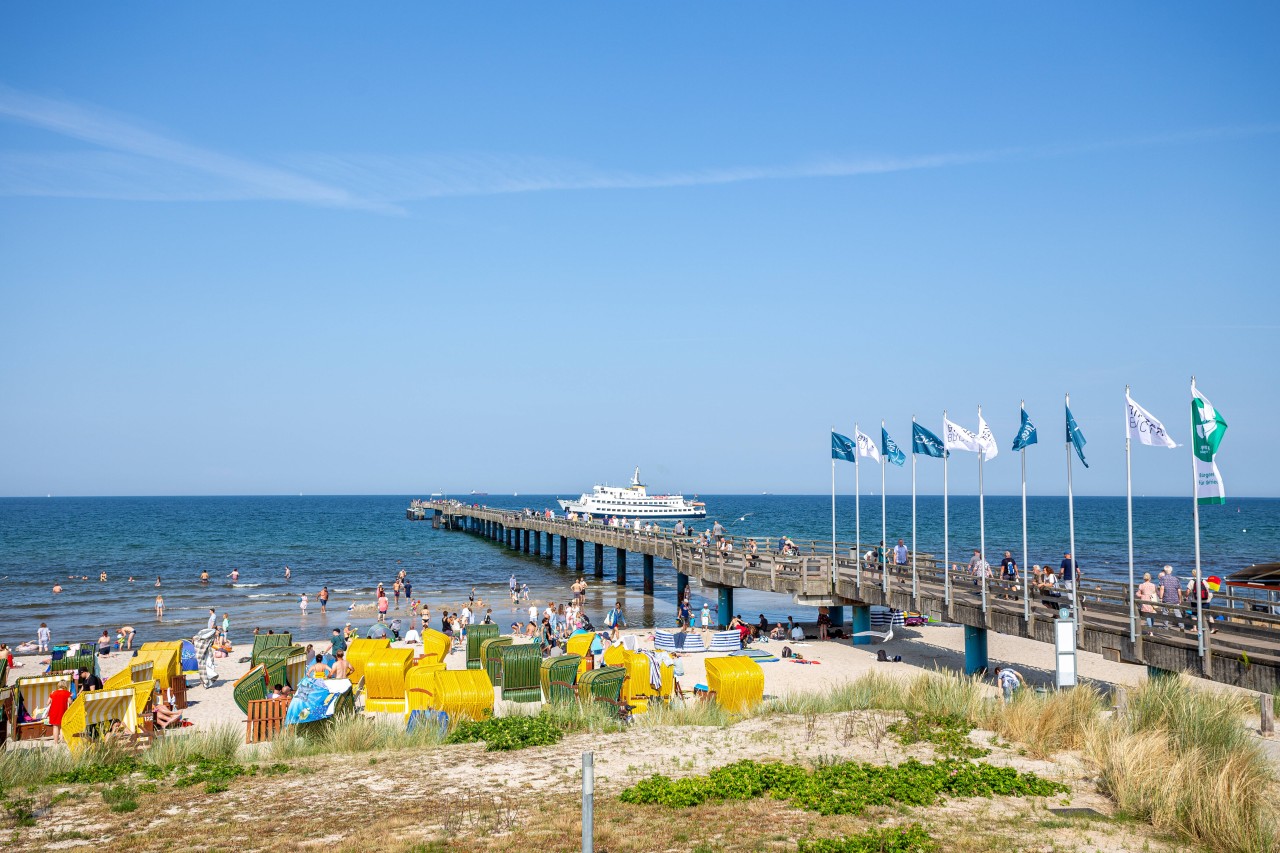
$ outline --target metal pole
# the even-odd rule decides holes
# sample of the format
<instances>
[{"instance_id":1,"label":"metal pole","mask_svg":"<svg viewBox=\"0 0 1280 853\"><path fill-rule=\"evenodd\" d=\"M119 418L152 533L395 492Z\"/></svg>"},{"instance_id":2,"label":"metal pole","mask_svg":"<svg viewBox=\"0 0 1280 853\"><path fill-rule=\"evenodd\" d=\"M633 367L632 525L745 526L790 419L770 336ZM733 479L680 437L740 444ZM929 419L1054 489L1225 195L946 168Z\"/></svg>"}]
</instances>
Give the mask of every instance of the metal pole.
<instances>
[{"instance_id":1,"label":"metal pole","mask_svg":"<svg viewBox=\"0 0 1280 853\"><path fill-rule=\"evenodd\" d=\"M1127 519L1128 551L1128 561L1130 636L1131 642L1136 642L1137 633L1135 599L1135 575L1133 549L1133 523L1132 500L1131 471L1131 442L1128 429L1128 400L1131 386L1126 385L1126 427L1125 431Z\"/></svg>"},{"instance_id":2,"label":"metal pole","mask_svg":"<svg viewBox=\"0 0 1280 853\"><path fill-rule=\"evenodd\" d=\"M594 847L593 816L594 777L593 754L590 750L582 754L582 853L593 853Z\"/></svg>"},{"instance_id":3,"label":"metal pole","mask_svg":"<svg viewBox=\"0 0 1280 853\"><path fill-rule=\"evenodd\" d=\"M915 417L913 416L912 421L913 425L912 472L912 529L911 533L912 543L911 547L912 555L912 593L913 605L918 608L918 581L916 552L917 548L916 539L916 454L914 445Z\"/></svg>"},{"instance_id":4,"label":"metal pole","mask_svg":"<svg viewBox=\"0 0 1280 853\"><path fill-rule=\"evenodd\" d=\"M987 563L985 556L985 522L983 472L983 463L986 453L980 445L978 449L979 487L980 543L980 559L978 569L981 573L981 586L982 609L985 614L988 608ZM978 405L978 416L981 421L982 407Z\"/></svg>"},{"instance_id":5,"label":"metal pole","mask_svg":"<svg viewBox=\"0 0 1280 853\"><path fill-rule=\"evenodd\" d=\"M888 576L887 539L885 480L886 456L885 447L881 446L881 473L882 521L882 537L880 551L880 556L882 580L882 590L885 597L885 603L888 607L889 580ZM884 423L882 419L882 444L883 446Z\"/></svg>"},{"instance_id":6,"label":"metal pole","mask_svg":"<svg viewBox=\"0 0 1280 853\"><path fill-rule=\"evenodd\" d=\"M948 501L948 472L949 452L946 447L946 443L944 438L944 561L943 565L944 579L944 603L950 605L952 600L951 591L949 559L949 524ZM944 419L943 436L947 435L945 426L946 418L946 410L944 410Z\"/></svg>"},{"instance_id":7,"label":"metal pole","mask_svg":"<svg viewBox=\"0 0 1280 853\"><path fill-rule=\"evenodd\" d=\"M1071 565L1073 576L1069 593L1071 597L1071 606L1073 625L1073 643L1078 645L1079 626L1078 613L1079 575L1079 563L1076 553L1074 538L1074 515L1072 473L1072 456L1073 446L1068 433L1066 443L1068 504L1069 516L1069 544ZM1069 392L1065 397L1065 405L1069 410Z\"/></svg>"},{"instance_id":8,"label":"metal pole","mask_svg":"<svg viewBox=\"0 0 1280 853\"><path fill-rule=\"evenodd\" d=\"M831 580L832 589L834 590L837 578L836 526L836 461L833 456L831 463L832 475L832 498L831 507L832 529L832 547ZM834 433L834 426L831 431Z\"/></svg>"},{"instance_id":9,"label":"metal pole","mask_svg":"<svg viewBox=\"0 0 1280 853\"><path fill-rule=\"evenodd\" d=\"M1194 579L1196 584L1195 593L1197 608L1197 631L1198 653L1202 659L1205 655L1205 641L1203 619L1203 612L1200 594L1201 555L1197 485L1197 474L1195 448L1196 439L1194 409L1193 405L1191 420L1191 428L1193 479L1193 508L1195 563ZM1195 380L1194 375L1191 379L1191 385L1194 401Z\"/></svg>"},{"instance_id":10,"label":"metal pole","mask_svg":"<svg viewBox=\"0 0 1280 853\"><path fill-rule=\"evenodd\" d=\"M1022 483L1021 488L1022 512L1023 559L1021 568L1024 606L1024 621L1030 621L1030 603L1028 595L1028 564L1027 504L1025 455L1026 451L1025 445L1020 452L1021 460L1021 473Z\"/></svg>"},{"instance_id":11,"label":"metal pole","mask_svg":"<svg viewBox=\"0 0 1280 853\"><path fill-rule=\"evenodd\" d=\"M861 588L861 559L860 536L860 465L859 460L861 456L860 450L857 446L859 433L857 421L855 421L855 533L855 585L859 593Z\"/></svg>"}]
</instances>

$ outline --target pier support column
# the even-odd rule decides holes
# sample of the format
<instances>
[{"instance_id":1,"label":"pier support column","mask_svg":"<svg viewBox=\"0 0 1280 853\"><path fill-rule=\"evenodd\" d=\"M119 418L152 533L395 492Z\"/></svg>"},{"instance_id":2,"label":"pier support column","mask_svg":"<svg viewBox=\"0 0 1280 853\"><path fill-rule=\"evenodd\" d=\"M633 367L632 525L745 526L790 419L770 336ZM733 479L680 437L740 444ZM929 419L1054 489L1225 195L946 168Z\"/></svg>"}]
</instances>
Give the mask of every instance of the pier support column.
<instances>
[{"instance_id":1,"label":"pier support column","mask_svg":"<svg viewBox=\"0 0 1280 853\"><path fill-rule=\"evenodd\" d=\"M643 557L643 592L647 595L653 595L654 591L654 556L646 554Z\"/></svg>"},{"instance_id":2,"label":"pier support column","mask_svg":"<svg viewBox=\"0 0 1280 853\"><path fill-rule=\"evenodd\" d=\"M844 626L844 607L840 606L830 606L828 609L828 615L831 626Z\"/></svg>"},{"instance_id":3,"label":"pier support column","mask_svg":"<svg viewBox=\"0 0 1280 853\"><path fill-rule=\"evenodd\" d=\"M576 568L579 573L583 572L585 568L584 563L584 542L580 539L575 539L575 562Z\"/></svg>"},{"instance_id":4,"label":"pier support column","mask_svg":"<svg viewBox=\"0 0 1280 853\"><path fill-rule=\"evenodd\" d=\"M594 573L596 577L601 578L604 576L604 546L600 543L594 543Z\"/></svg>"},{"instance_id":5,"label":"pier support column","mask_svg":"<svg viewBox=\"0 0 1280 853\"><path fill-rule=\"evenodd\" d=\"M616 584L621 585L626 585L626 565L627 551L622 548L616 548Z\"/></svg>"},{"instance_id":6,"label":"pier support column","mask_svg":"<svg viewBox=\"0 0 1280 853\"><path fill-rule=\"evenodd\" d=\"M965 651L965 662L964 671L967 676L987 671L989 665L987 629L964 625Z\"/></svg>"},{"instance_id":7,"label":"pier support column","mask_svg":"<svg viewBox=\"0 0 1280 853\"><path fill-rule=\"evenodd\" d=\"M850 631L854 634L871 630L870 607L866 605L854 605L850 607L851 621ZM872 643L872 638L853 636L853 645L868 645Z\"/></svg>"},{"instance_id":8,"label":"pier support column","mask_svg":"<svg viewBox=\"0 0 1280 853\"><path fill-rule=\"evenodd\" d=\"M534 554L541 557L542 549L542 531L533 531L534 547Z\"/></svg>"},{"instance_id":9,"label":"pier support column","mask_svg":"<svg viewBox=\"0 0 1280 853\"><path fill-rule=\"evenodd\" d=\"M727 626L733 617L733 587L720 587L718 591L718 624L721 626Z\"/></svg>"},{"instance_id":10,"label":"pier support column","mask_svg":"<svg viewBox=\"0 0 1280 853\"><path fill-rule=\"evenodd\" d=\"M523 552L527 554L530 552L530 535L531 531L527 529L522 530L523 548Z\"/></svg>"},{"instance_id":11,"label":"pier support column","mask_svg":"<svg viewBox=\"0 0 1280 853\"><path fill-rule=\"evenodd\" d=\"M568 566L568 539L563 535L559 537L559 564L562 566Z\"/></svg>"},{"instance_id":12,"label":"pier support column","mask_svg":"<svg viewBox=\"0 0 1280 853\"><path fill-rule=\"evenodd\" d=\"M676 604L677 610L684 599L688 585L689 578L686 574L677 572L676 585Z\"/></svg>"}]
</instances>

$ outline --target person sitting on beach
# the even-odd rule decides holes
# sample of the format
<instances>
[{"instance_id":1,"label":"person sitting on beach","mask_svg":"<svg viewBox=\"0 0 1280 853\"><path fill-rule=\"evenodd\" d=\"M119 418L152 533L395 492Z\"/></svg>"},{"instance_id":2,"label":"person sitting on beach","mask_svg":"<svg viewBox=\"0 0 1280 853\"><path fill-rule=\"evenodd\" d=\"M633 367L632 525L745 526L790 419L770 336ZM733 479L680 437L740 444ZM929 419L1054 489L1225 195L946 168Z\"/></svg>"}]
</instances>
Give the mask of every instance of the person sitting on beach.
<instances>
[{"instance_id":1,"label":"person sitting on beach","mask_svg":"<svg viewBox=\"0 0 1280 853\"><path fill-rule=\"evenodd\" d=\"M412 623L409 629L404 636L404 641L410 645L417 645L421 643L421 638L419 633L415 626Z\"/></svg>"},{"instance_id":2,"label":"person sitting on beach","mask_svg":"<svg viewBox=\"0 0 1280 853\"><path fill-rule=\"evenodd\" d=\"M166 729L176 723L180 723L182 719L182 714L176 710L167 705L162 700L157 700L152 709L154 724L161 729Z\"/></svg>"},{"instance_id":3,"label":"person sitting on beach","mask_svg":"<svg viewBox=\"0 0 1280 853\"><path fill-rule=\"evenodd\" d=\"M769 633L770 640L785 640L787 636L786 628L779 622Z\"/></svg>"},{"instance_id":4,"label":"person sitting on beach","mask_svg":"<svg viewBox=\"0 0 1280 853\"><path fill-rule=\"evenodd\" d=\"M100 677L92 673L91 670L85 667L81 667L78 671L78 675L76 680L77 692L86 691L103 690L103 682Z\"/></svg>"},{"instance_id":5,"label":"person sitting on beach","mask_svg":"<svg viewBox=\"0 0 1280 853\"><path fill-rule=\"evenodd\" d=\"M345 657L345 650L339 650L334 653L335 661L331 669L330 677L334 679L349 679L354 672L354 668Z\"/></svg>"},{"instance_id":6,"label":"person sitting on beach","mask_svg":"<svg viewBox=\"0 0 1280 853\"><path fill-rule=\"evenodd\" d=\"M4 661L9 669L17 668L23 665L16 661L7 643L0 643L0 660Z\"/></svg>"},{"instance_id":7,"label":"person sitting on beach","mask_svg":"<svg viewBox=\"0 0 1280 853\"><path fill-rule=\"evenodd\" d=\"M110 656L112 647L112 641L107 630L104 630L98 641L98 652L100 656Z\"/></svg>"},{"instance_id":8,"label":"person sitting on beach","mask_svg":"<svg viewBox=\"0 0 1280 853\"><path fill-rule=\"evenodd\" d=\"M801 626L797 623L793 625L791 632L791 640L795 642L800 642L805 640L805 635Z\"/></svg>"},{"instance_id":9,"label":"person sitting on beach","mask_svg":"<svg viewBox=\"0 0 1280 853\"><path fill-rule=\"evenodd\" d=\"M309 667L306 673L309 677L320 679L325 679L329 678L331 673L329 666L324 663L323 655L315 654L314 663Z\"/></svg>"},{"instance_id":10,"label":"person sitting on beach","mask_svg":"<svg viewBox=\"0 0 1280 853\"><path fill-rule=\"evenodd\" d=\"M284 697L282 684L277 683L273 687L272 694L267 698L276 699Z\"/></svg>"}]
</instances>

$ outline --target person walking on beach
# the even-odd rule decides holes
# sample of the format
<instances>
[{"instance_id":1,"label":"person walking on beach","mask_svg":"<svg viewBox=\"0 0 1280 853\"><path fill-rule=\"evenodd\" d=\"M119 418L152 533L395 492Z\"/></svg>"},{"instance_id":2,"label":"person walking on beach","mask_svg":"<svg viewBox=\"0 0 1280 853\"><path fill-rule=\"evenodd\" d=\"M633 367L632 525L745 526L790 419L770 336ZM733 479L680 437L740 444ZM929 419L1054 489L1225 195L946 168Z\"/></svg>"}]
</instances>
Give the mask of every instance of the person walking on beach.
<instances>
[{"instance_id":1,"label":"person walking on beach","mask_svg":"<svg viewBox=\"0 0 1280 853\"><path fill-rule=\"evenodd\" d=\"M55 690L51 692L48 716L48 721L53 730L53 740L55 744L62 742L62 734L61 729L63 718L72 698L67 681L59 681Z\"/></svg>"},{"instance_id":2,"label":"person walking on beach","mask_svg":"<svg viewBox=\"0 0 1280 853\"><path fill-rule=\"evenodd\" d=\"M379 595L377 601L377 606L380 622L385 620L389 607L389 601L386 596L384 591L379 590Z\"/></svg>"},{"instance_id":3,"label":"person walking on beach","mask_svg":"<svg viewBox=\"0 0 1280 853\"><path fill-rule=\"evenodd\" d=\"M41 622L37 632L38 653L49 653L51 638L51 633L45 622Z\"/></svg>"},{"instance_id":4,"label":"person walking on beach","mask_svg":"<svg viewBox=\"0 0 1280 853\"><path fill-rule=\"evenodd\" d=\"M400 597L402 590L402 584L398 577L392 586L395 602L395 608L399 610L400 602Z\"/></svg>"},{"instance_id":5,"label":"person walking on beach","mask_svg":"<svg viewBox=\"0 0 1280 853\"><path fill-rule=\"evenodd\" d=\"M704 601L700 615L700 620L701 626L704 631L709 629L710 625L710 617L709 604Z\"/></svg>"},{"instance_id":6,"label":"person walking on beach","mask_svg":"<svg viewBox=\"0 0 1280 853\"><path fill-rule=\"evenodd\" d=\"M216 613L215 609L211 607L208 612L207 629L214 629L216 624Z\"/></svg>"},{"instance_id":7,"label":"person walking on beach","mask_svg":"<svg viewBox=\"0 0 1280 853\"><path fill-rule=\"evenodd\" d=\"M162 595L157 594L155 601L155 614L158 619L162 619L164 612L164 600Z\"/></svg>"},{"instance_id":8,"label":"person walking on beach","mask_svg":"<svg viewBox=\"0 0 1280 853\"><path fill-rule=\"evenodd\" d=\"M329 592L326 584L318 594L317 597L319 601L322 614L327 612L327 604L329 597Z\"/></svg>"},{"instance_id":9,"label":"person walking on beach","mask_svg":"<svg viewBox=\"0 0 1280 853\"><path fill-rule=\"evenodd\" d=\"M412 591L412 585L411 581L407 576L403 576L402 579L403 590L407 602L411 599Z\"/></svg>"},{"instance_id":10,"label":"person walking on beach","mask_svg":"<svg viewBox=\"0 0 1280 853\"><path fill-rule=\"evenodd\" d=\"M996 667L995 674L997 683L1002 689L1003 700L1006 704L1011 701L1015 690L1021 686L1025 686L1025 680L1019 672L1009 667Z\"/></svg>"}]
</instances>

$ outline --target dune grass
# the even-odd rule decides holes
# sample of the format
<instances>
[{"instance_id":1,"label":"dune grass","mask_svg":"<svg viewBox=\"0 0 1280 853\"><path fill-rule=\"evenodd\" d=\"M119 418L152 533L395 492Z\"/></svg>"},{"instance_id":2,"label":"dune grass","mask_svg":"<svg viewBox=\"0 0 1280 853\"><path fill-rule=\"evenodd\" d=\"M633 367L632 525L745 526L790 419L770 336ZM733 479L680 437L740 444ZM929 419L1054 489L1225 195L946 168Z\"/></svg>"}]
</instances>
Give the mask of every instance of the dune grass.
<instances>
[{"instance_id":1,"label":"dune grass","mask_svg":"<svg viewBox=\"0 0 1280 853\"><path fill-rule=\"evenodd\" d=\"M1088 733L1098 724L1106 705L1102 692L1092 685L1082 684L1073 689L1040 694L1030 690L1018 690L1009 703L987 703L980 708L973 721L980 726L994 731L1005 739L1024 745L1031 755L1038 758L1047 758L1056 752L1080 750L1084 747Z\"/></svg>"},{"instance_id":2,"label":"dune grass","mask_svg":"<svg viewBox=\"0 0 1280 853\"><path fill-rule=\"evenodd\" d=\"M1093 727L1086 736L1085 751L1100 769L1099 787L1125 812L1215 850L1231 853L1259 853L1280 849L1280 787L1268 760L1240 720L1252 707L1242 696L1194 689L1185 678L1151 679L1131 693L1127 710L1105 724Z\"/></svg>"}]
</instances>

